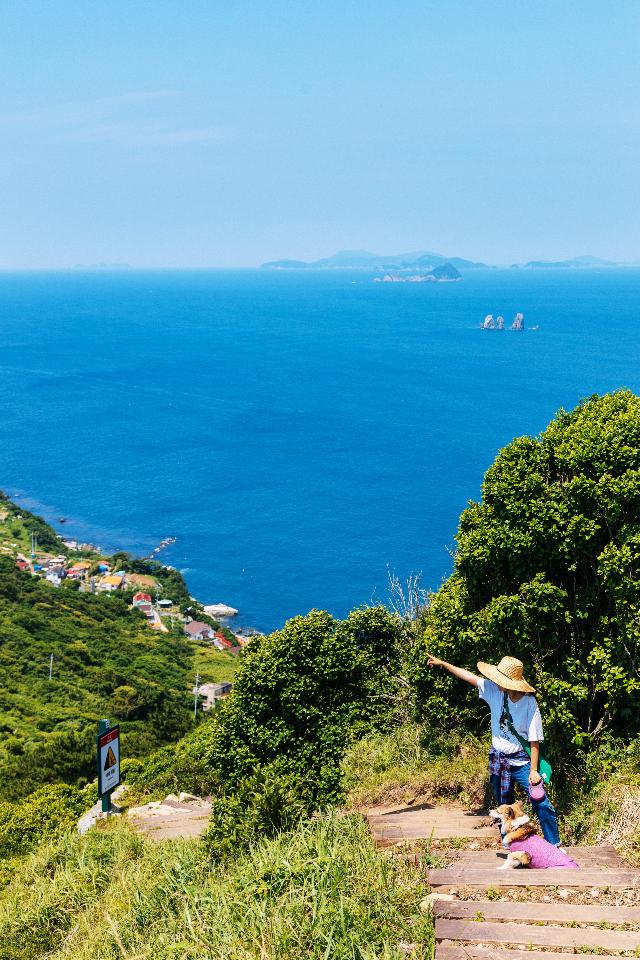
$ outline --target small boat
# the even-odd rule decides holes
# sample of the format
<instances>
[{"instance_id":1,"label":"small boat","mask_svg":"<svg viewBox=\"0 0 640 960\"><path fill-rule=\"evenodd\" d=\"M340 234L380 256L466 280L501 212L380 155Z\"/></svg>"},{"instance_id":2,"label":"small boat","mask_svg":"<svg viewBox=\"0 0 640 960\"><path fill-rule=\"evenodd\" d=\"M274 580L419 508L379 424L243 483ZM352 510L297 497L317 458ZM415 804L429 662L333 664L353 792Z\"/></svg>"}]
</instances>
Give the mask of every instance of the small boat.
<instances>
[{"instance_id":1,"label":"small boat","mask_svg":"<svg viewBox=\"0 0 640 960\"><path fill-rule=\"evenodd\" d=\"M67 522L67 518L63 517L59 517L58 519L59 523L63 524Z\"/></svg>"}]
</instances>

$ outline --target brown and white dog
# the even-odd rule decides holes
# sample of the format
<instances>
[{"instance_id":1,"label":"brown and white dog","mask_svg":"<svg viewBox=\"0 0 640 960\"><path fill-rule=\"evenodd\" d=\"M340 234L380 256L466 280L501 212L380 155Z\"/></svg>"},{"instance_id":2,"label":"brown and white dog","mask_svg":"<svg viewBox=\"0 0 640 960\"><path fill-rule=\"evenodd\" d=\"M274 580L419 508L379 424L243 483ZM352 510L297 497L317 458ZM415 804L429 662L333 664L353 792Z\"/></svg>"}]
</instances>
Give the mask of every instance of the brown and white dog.
<instances>
[{"instance_id":1,"label":"brown and white dog","mask_svg":"<svg viewBox=\"0 0 640 960\"><path fill-rule=\"evenodd\" d=\"M530 867L536 869L558 868L579 869L579 865L560 848L553 845L540 836L523 809L520 800L510 804L503 804L490 811L490 817L500 825L503 846L509 851L506 861L499 869L510 869L520 867Z\"/></svg>"}]
</instances>

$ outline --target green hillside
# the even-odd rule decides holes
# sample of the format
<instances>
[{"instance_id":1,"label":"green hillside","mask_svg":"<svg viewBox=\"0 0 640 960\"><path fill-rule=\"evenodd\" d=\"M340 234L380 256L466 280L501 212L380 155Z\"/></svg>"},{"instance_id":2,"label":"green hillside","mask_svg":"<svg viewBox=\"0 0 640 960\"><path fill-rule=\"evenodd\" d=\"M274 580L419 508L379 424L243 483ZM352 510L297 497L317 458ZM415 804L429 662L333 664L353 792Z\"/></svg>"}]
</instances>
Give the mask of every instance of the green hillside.
<instances>
[{"instance_id":1,"label":"green hillside","mask_svg":"<svg viewBox=\"0 0 640 960\"><path fill-rule=\"evenodd\" d=\"M180 623L168 634L149 629L142 615L130 609L127 595L81 593L66 586L58 588L18 570L11 557L0 557L0 771L0 799L25 795L45 783L61 781L71 783L82 782L94 774L94 741L98 719L105 717L122 722L124 756L143 757L156 747L176 740L193 726L193 698L191 692L196 667L206 678L231 679L238 663L229 655L184 639ZM49 681L49 663L53 653L53 677Z\"/></svg>"}]
</instances>

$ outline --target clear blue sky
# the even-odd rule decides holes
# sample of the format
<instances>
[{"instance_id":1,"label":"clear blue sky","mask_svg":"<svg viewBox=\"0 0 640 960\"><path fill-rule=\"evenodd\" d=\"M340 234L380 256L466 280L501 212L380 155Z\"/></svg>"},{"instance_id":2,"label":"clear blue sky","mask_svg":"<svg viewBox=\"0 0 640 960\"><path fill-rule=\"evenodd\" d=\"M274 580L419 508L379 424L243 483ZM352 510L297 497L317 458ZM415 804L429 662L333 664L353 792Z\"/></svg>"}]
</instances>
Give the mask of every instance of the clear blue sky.
<instances>
[{"instance_id":1,"label":"clear blue sky","mask_svg":"<svg viewBox=\"0 0 640 960\"><path fill-rule=\"evenodd\" d=\"M34 0L2 4L0 91L0 264L1 268L123 262L143 266L241 266L286 256L315 259L341 248L365 248L380 252L425 249L499 262L590 253L620 259L640 258L640 4L635 0L599 3L592 0L425 0L404 2L192 0L112 0L108 3Z\"/></svg>"}]
</instances>

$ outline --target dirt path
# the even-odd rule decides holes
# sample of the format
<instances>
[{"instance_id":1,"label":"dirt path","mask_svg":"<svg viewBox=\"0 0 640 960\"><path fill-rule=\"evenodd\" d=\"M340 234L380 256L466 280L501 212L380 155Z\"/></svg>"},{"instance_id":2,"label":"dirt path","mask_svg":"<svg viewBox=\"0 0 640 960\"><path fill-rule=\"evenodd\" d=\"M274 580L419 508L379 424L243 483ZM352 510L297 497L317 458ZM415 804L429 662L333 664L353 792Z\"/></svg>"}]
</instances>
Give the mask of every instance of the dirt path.
<instances>
[{"instance_id":1,"label":"dirt path","mask_svg":"<svg viewBox=\"0 0 640 960\"><path fill-rule=\"evenodd\" d=\"M482 813L453 807L422 805L416 808L374 809L366 813L373 834L380 847L394 847L398 855L410 855L418 870L425 871L432 890L426 906L434 911L436 942L436 960L520 960L524 950L528 960L544 960L588 953L606 957L637 956L640 949L640 871L630 868L612 847L574 847L566 850L580 865L581 870L497 870L505 858L496 829Z\"/></svg>"},{"instance_id":2,"label":"dirt path","mask_svg":"<svg viewBox=\"0 0 640 960\"><path fill-rule=\"evenodd\" d=\"M179 796L173 794L160 801L154 801L128 810L127 817L138 830L157 840L198 837L206 830L211 812L211 800L197 798L182 792Z\"/></svg>"}]
</instances>

